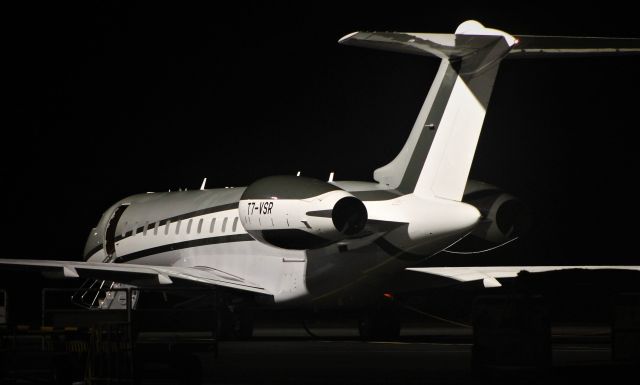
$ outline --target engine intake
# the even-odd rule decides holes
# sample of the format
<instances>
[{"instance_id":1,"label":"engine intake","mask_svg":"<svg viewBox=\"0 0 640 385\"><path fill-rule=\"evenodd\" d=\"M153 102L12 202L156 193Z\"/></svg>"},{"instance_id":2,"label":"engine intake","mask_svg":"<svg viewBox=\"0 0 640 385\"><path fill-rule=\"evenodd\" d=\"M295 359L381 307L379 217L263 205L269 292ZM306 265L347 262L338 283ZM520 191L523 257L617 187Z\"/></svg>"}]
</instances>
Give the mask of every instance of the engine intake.
<instances>
[{"instance_id":1,"label":"engine intake","mask_svg":"<svg viewBox=\"0 0 640 385\"><path fill-rule=\"evenodd\" d=\"M368 214L365 205L358 199L352 196L342 198L334 205L331 216L335 228L341 233L348 236L352 236L361 232L365 226L368 218Z\"/></svg>"}]
</instances>

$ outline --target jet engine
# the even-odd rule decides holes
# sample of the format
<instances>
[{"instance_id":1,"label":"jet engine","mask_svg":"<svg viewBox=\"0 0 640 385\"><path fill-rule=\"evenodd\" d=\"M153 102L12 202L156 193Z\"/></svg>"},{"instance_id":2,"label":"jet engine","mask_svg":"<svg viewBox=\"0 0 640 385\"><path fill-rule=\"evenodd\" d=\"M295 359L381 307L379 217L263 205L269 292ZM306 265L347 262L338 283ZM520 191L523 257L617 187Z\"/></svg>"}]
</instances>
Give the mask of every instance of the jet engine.
<instances>
[{"instance_id":1,"label":"jet engine","mask_svg":"<svg viewBox=\"0 0 640 385\"><path fill-rule=\"evenodd\" d=\"M331 184L315 179L298 176L273 176L258 180L247 187L239 202L239 214L240 220L246 231L256 240L285 249L315 249L355 236L363 231L368 218L367 210L362 201L345 191Z\"/></svg>"},{"instance_id":2,"label":"jet engine","mask_svg":"<svg viewBox=\"0 0 640 385\"><path fill-rule=\"evenodd\" d=\"M484 218L480 225L476 227L472 234L477 237L493 243L503 243L521 235L527 231L530 225L530 216L529 211L525 204L517 198L509 194L504 192L493 186L480 182L470 180L466 187L463 201L474 206L480 211Z\"/></svg>"}]
</instances>

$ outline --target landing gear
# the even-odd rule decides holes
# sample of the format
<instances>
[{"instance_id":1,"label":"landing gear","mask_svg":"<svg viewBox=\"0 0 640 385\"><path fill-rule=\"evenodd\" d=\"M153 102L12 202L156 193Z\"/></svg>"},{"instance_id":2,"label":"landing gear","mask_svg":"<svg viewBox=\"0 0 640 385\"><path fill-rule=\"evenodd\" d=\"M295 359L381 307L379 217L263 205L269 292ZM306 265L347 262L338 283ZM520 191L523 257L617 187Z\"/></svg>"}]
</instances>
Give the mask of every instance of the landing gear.
<instances>
[{"instance_id":1,"label":"landing gear","mask_svg":"<svg viewBox=\"0 0 640 385\"><path fill-rule=\"evenodd\" d=\"M401 324L397 307L392 305L385 305L378 308L365 312L360 319L358 327L361 338L365 340L393 340L399 337L401 328Z\"/></svg>"},{"instance_id":2,"label":"landing gear","mask_svg":"<svg viewBox=\"0 0 640 385\"><path fill-rule=\"evenodd\" d=\"M222 307L218 313L217 336L222 340L246 340L251 338L253 334L253 312L249 307L235 306L229 306L227 307Z\"/></svg>"}]
</instances>

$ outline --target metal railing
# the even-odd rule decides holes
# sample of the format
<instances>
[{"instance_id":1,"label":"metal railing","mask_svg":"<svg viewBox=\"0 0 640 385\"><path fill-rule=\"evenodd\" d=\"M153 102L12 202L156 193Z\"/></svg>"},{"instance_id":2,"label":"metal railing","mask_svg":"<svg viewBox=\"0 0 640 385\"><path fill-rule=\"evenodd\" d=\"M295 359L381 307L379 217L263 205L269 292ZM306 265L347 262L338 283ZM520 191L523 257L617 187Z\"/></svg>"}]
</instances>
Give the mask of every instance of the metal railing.
<instances>
[{"instance_id":1,"label":"metal railing","mask_svg":"<svg viewBox=\"0 0 640 385\"><path fill-rule=\"evenodd\" d=\"M59 288L46 288L42 290L41 307L41 326L66 326L89 327L96 324L131 323L134 317L141 328L154 326L161 325L165 328L171 327L172 321L176 327L195 328L205 331L208 323L215 323L215 313L219 304L215 290L200 288L191 288L169 287L162 288L152 287L138 287L112 288L106 291L98 286L87 290L87 296L92 297L107 295L109 300L123 300L118 306L109 308L79 306L74 300L77 289ZM210 324L208 328L214 328L215 324ZM141 303L136 301L142 299Z\"/></svg>"},{"instance_id":2,"label":"metal railing","mask_svg":"<svg viewBox=\"0 0 640 385\"><path fill-rule=\"evenodd\" d=\"M7 290L0 290L0 325L6 325L8 322L8 295L6 291Z\"/></svg>"}]
</instances>

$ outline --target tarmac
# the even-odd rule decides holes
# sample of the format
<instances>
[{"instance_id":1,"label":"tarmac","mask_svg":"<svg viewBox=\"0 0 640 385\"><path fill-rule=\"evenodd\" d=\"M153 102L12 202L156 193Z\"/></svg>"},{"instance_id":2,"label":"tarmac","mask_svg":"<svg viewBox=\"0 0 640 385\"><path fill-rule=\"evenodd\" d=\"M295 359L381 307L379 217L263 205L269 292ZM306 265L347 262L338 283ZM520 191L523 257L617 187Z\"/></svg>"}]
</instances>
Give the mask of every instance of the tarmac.
<instances>
[{"instance_id":1,"label":"tarmac","mask_svg":"<svg viewBox=\"0 0 640 385\"><path fill-rule=\"evenodd\" d=\"M336 328L312 330L317 338L309 337L303 329L270 328L256 330L254 339L247 341L220 341L218 356L209 353L201 355L203 384L465 384L487 383L532 384L599 384L626 383L629 375L637 376L638 364L613 362L607 327L565 327L553 329L552 368L543 371L527 368L501 367L480 373L471 367L472 341L471 330L462 328L431 328L424 330L417 328L405 330L398 341L365 342L358 340L356 329Z\"/></svg>"},{"instance_id":2,"label":"tarmac","mask_svg":"<svg viewBox=\"0 0 640 385\"><path fill-rule=\"evenodd\" d=\"M356 328L329 326L309 328L313 337L300 326L257 327L251 340L243 341L219 341L218 351L194 352L179 356L179 364L170 353L154 352L164 363L135 361L136 368L146 364L139 378L139 384L314 384L545 384L589 384L608 385L634 383L640 364L614 361L612 357L610 328L606 325L574 326L554 326L552 330L552 363L548 369L507 366L497 367L481 370L472 367L473 334L470 328L459 326L406 327L398 340L368 342L360 340ZM29 357L33 369L20 383L47 383L45 374L39 373ZM198 338L198 333L179 332L174 335L162 334L165 340L191 338ZM40 345L40 338L31 337L19 344L26 348L27 341ZM0 384L11 383L0 379Z\"/></svg>"}]
</instances>

